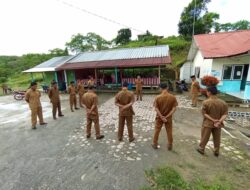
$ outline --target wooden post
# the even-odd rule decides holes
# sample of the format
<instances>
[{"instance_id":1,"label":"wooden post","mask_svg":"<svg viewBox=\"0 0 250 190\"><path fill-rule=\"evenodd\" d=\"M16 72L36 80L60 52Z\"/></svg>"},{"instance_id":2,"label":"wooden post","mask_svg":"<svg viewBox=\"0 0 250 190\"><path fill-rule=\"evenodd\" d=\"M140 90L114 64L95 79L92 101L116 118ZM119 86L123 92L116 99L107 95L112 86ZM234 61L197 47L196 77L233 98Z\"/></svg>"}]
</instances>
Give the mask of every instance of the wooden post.
<instances>
[{"instance_id":1,"label":"wooden post","mask_svg":"<svg viewBox=\"0 0 250 190\"><path fill-rule=\"evenodd\" d=\"M121 86L123 83L123 69L120 69L120 74L121 82Z\"/></svg>"},{"instance_id":2,"label":"wooden post","mask_svg":"<svg viewBox=\"0 0 250 190\"><path fill-rule=\"evenodd\" d=\"M55 80L58 84L58 80L57 73L55 70L54 75Z\"/></svg>"},{"instance_id":3,"label":"wooden post","mask_svg":"<svg viewBox=\"0 0 250 190\"><path fill-rule=\"evenodd\" d=\"M161 82L161 80L160 82L161 76L160 66L159 64L158 76L159 80L159 84Z\"/></svg>"},{"instance_id":4,"label":"wooden post","mask_svg":"<svg viewBox=\"0 0 250 190\"><path fill-rule=\"evenodd\" d=\"M30 73L31 75L32 82L34 82L33 73L32 72Z\"/></svg>"},{"instance_id":5,"label":"wooden post","mask_svg":"<svg viewBox=\"0 0 250 190\"><path fill-rule=\"evenodd\" d=\"M116 66L115 68L115 74L116 86L118 83L118 70Z\"/></svg>"},{"instance_id":6,"label":"wooden post","mask_svg":"<svg viewBox=\"0 0 250 190\"><path fill-rule=\"evenodd\" d=\"M45 82L44 72L42 72L43 82Z\"/></svg>"},{"instance_id":7,"label":"wooden post","mask_svg":"<svg viewBox=\"0 0 250 190\"><path fill-rule=\"evenodd\" d=\"M68 89L68 85L67 76L66 70L64 70L64 75L66 87L66 89Z\"/></svg>"},{"instance_id":8,"label":"wooden post","mask_svg":"<svg viewBox=\"0 0 250 190\"><path fill-rule=\"evenodd\" d=\"M97 84L97 69L95 67L95 81Z\"/></svg>"}]
</instances>

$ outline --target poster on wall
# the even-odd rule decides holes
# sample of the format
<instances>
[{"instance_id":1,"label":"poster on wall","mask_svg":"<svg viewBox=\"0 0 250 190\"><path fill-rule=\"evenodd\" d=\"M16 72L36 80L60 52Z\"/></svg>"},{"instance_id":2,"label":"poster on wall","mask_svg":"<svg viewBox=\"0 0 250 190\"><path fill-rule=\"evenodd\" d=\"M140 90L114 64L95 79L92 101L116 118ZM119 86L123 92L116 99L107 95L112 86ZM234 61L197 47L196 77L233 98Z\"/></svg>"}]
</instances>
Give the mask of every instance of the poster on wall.
<instances>
[{"instance_id":1,"label":"poster on wall","mask_svg":"<svg viewBox=\"0 0 250 190\"><path fill-rule=\"evenodd\" d=\"M211 75L218 78L220 77L220 71L212 70Z\"/></svg>"}]
</instances>

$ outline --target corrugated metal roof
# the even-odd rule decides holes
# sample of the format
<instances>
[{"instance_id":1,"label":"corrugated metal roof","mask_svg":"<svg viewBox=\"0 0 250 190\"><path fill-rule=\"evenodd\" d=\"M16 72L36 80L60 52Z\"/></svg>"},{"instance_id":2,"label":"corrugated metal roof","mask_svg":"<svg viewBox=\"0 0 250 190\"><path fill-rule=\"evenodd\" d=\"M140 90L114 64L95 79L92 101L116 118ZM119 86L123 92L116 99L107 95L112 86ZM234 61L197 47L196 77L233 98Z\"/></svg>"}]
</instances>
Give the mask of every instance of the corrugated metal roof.
<instances>
[{"instance_id":1,"label":"corrugated metal roof","mask_svg":"<svg viewBox=\"0 0 250 190\"><path fill-rule=\"evenodd\" d=\"M158 57L148 58L134 59L130 59L110 60L99 61L83 62L71 63L69 64L67 63L57 68L57 70L66 69L78 69L97 68L109 68L120 67L118 68L125 67L154 67L162 65L170 64L171 62L171 60L170 56L164 57Z\"/></svg>"},{"instance_id":2,"label":"corrugated metal roof","mask_svg":"<svg viewBox=\"0 0 250 190\"><path fill-rule=\"evenodd\" d=\"M201 51L204 58L214 58L227 57L248 53L250 50L250 30L241 30L243 31L226 32L207 34L196 35L194 36L195 42L197 46L200 50Z\"/></svg>"},{"instance_id":3,"label":"corrugated metal roof","mask_svg":"<svg viewBox=\"0 0 250 190\"><path fill-rule=\"evenodd\" d=\"M55 71L55 67L56 68L62 65L74 57L75 56L63 56L59 57L55 57L36 66L30 69L23 71L24 72L42 72L51 71Z\"/></svg>"},{"instance_id":4,"label":"corrugated metal roof","mask_svg":"<svg viewBox=\"0 0 250 190\"><path fill-rule=\"evenodd\" d=\"M166 44L161 46L155 46L136 48L132 48L116 49L108 50L93 52L87 52L81 53L69 61L67 62L69 63L86 62L97 61L116 60L131 59L150 58L165 57L169 56L169 48Z\"/></svg>"}]
</instances>

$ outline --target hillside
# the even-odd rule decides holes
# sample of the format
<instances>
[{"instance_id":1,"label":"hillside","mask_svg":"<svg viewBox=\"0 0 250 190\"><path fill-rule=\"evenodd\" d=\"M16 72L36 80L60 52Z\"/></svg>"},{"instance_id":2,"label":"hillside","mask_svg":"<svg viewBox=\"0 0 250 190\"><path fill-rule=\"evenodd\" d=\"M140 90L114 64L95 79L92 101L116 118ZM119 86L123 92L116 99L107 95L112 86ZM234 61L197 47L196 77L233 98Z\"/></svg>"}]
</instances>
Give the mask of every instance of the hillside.
<instances>
[{"instance_id":1,"label":"hillside","mask_svg":"<svg viewBox=\"0 0 250 190\"><path fill-rule=\"evenodd\" d=\"M51 54L29 54L21 56L0 56L0 84L6 83L10 88L18 89L27 88L31 80L31 78L29 74L22 73L22 71L30 68L54 57L63 55L61 54L55 54L49 53ZM169 76L169 71L175 71L177 76L178 74L179 66L185 62L190 45L190 42L187 41L180 37L171 36L169 37L156 40L137 41L139 40L131 41L125 45L121 45L115 48L120 48L141 47L145 46L164 45L169 45L170 49L170 52L172 60L172 66L167 67L165 72L162 73L164 78L164 74ZM43 79L41 74L36 74L35 77L41 83Z\"/></svg>"}]
</instances>

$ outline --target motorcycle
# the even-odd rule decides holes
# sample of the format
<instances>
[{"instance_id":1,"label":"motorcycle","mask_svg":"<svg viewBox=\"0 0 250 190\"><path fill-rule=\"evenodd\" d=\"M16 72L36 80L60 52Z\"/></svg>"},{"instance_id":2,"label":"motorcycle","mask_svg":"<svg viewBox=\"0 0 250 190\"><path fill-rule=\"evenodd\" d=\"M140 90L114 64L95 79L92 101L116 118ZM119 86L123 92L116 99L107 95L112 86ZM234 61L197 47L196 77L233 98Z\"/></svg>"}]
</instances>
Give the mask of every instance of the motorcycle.
<instances>
[{"instance_id":1,"label":"motorcycle","mask_svg":"<svg viewBox=\"0 0 250 190\"><path fill-rule=\"evenodd\" d=\"M26 91L13 91L13 95L15 100L23 100L25 96Z\"/></svg>"},{"instance_id":2,"label":"motorcycle","mask_svg":"<svg viewBox=\"0 0 250 190\"><path fill-rule=\"evenodd\" d=\"M186 82L185 83L185 78L184 80L178 81L176 81L176 91L180 93L183 93L183 91L188 91L188 86Z\"/></svg>"}]
</instances>

